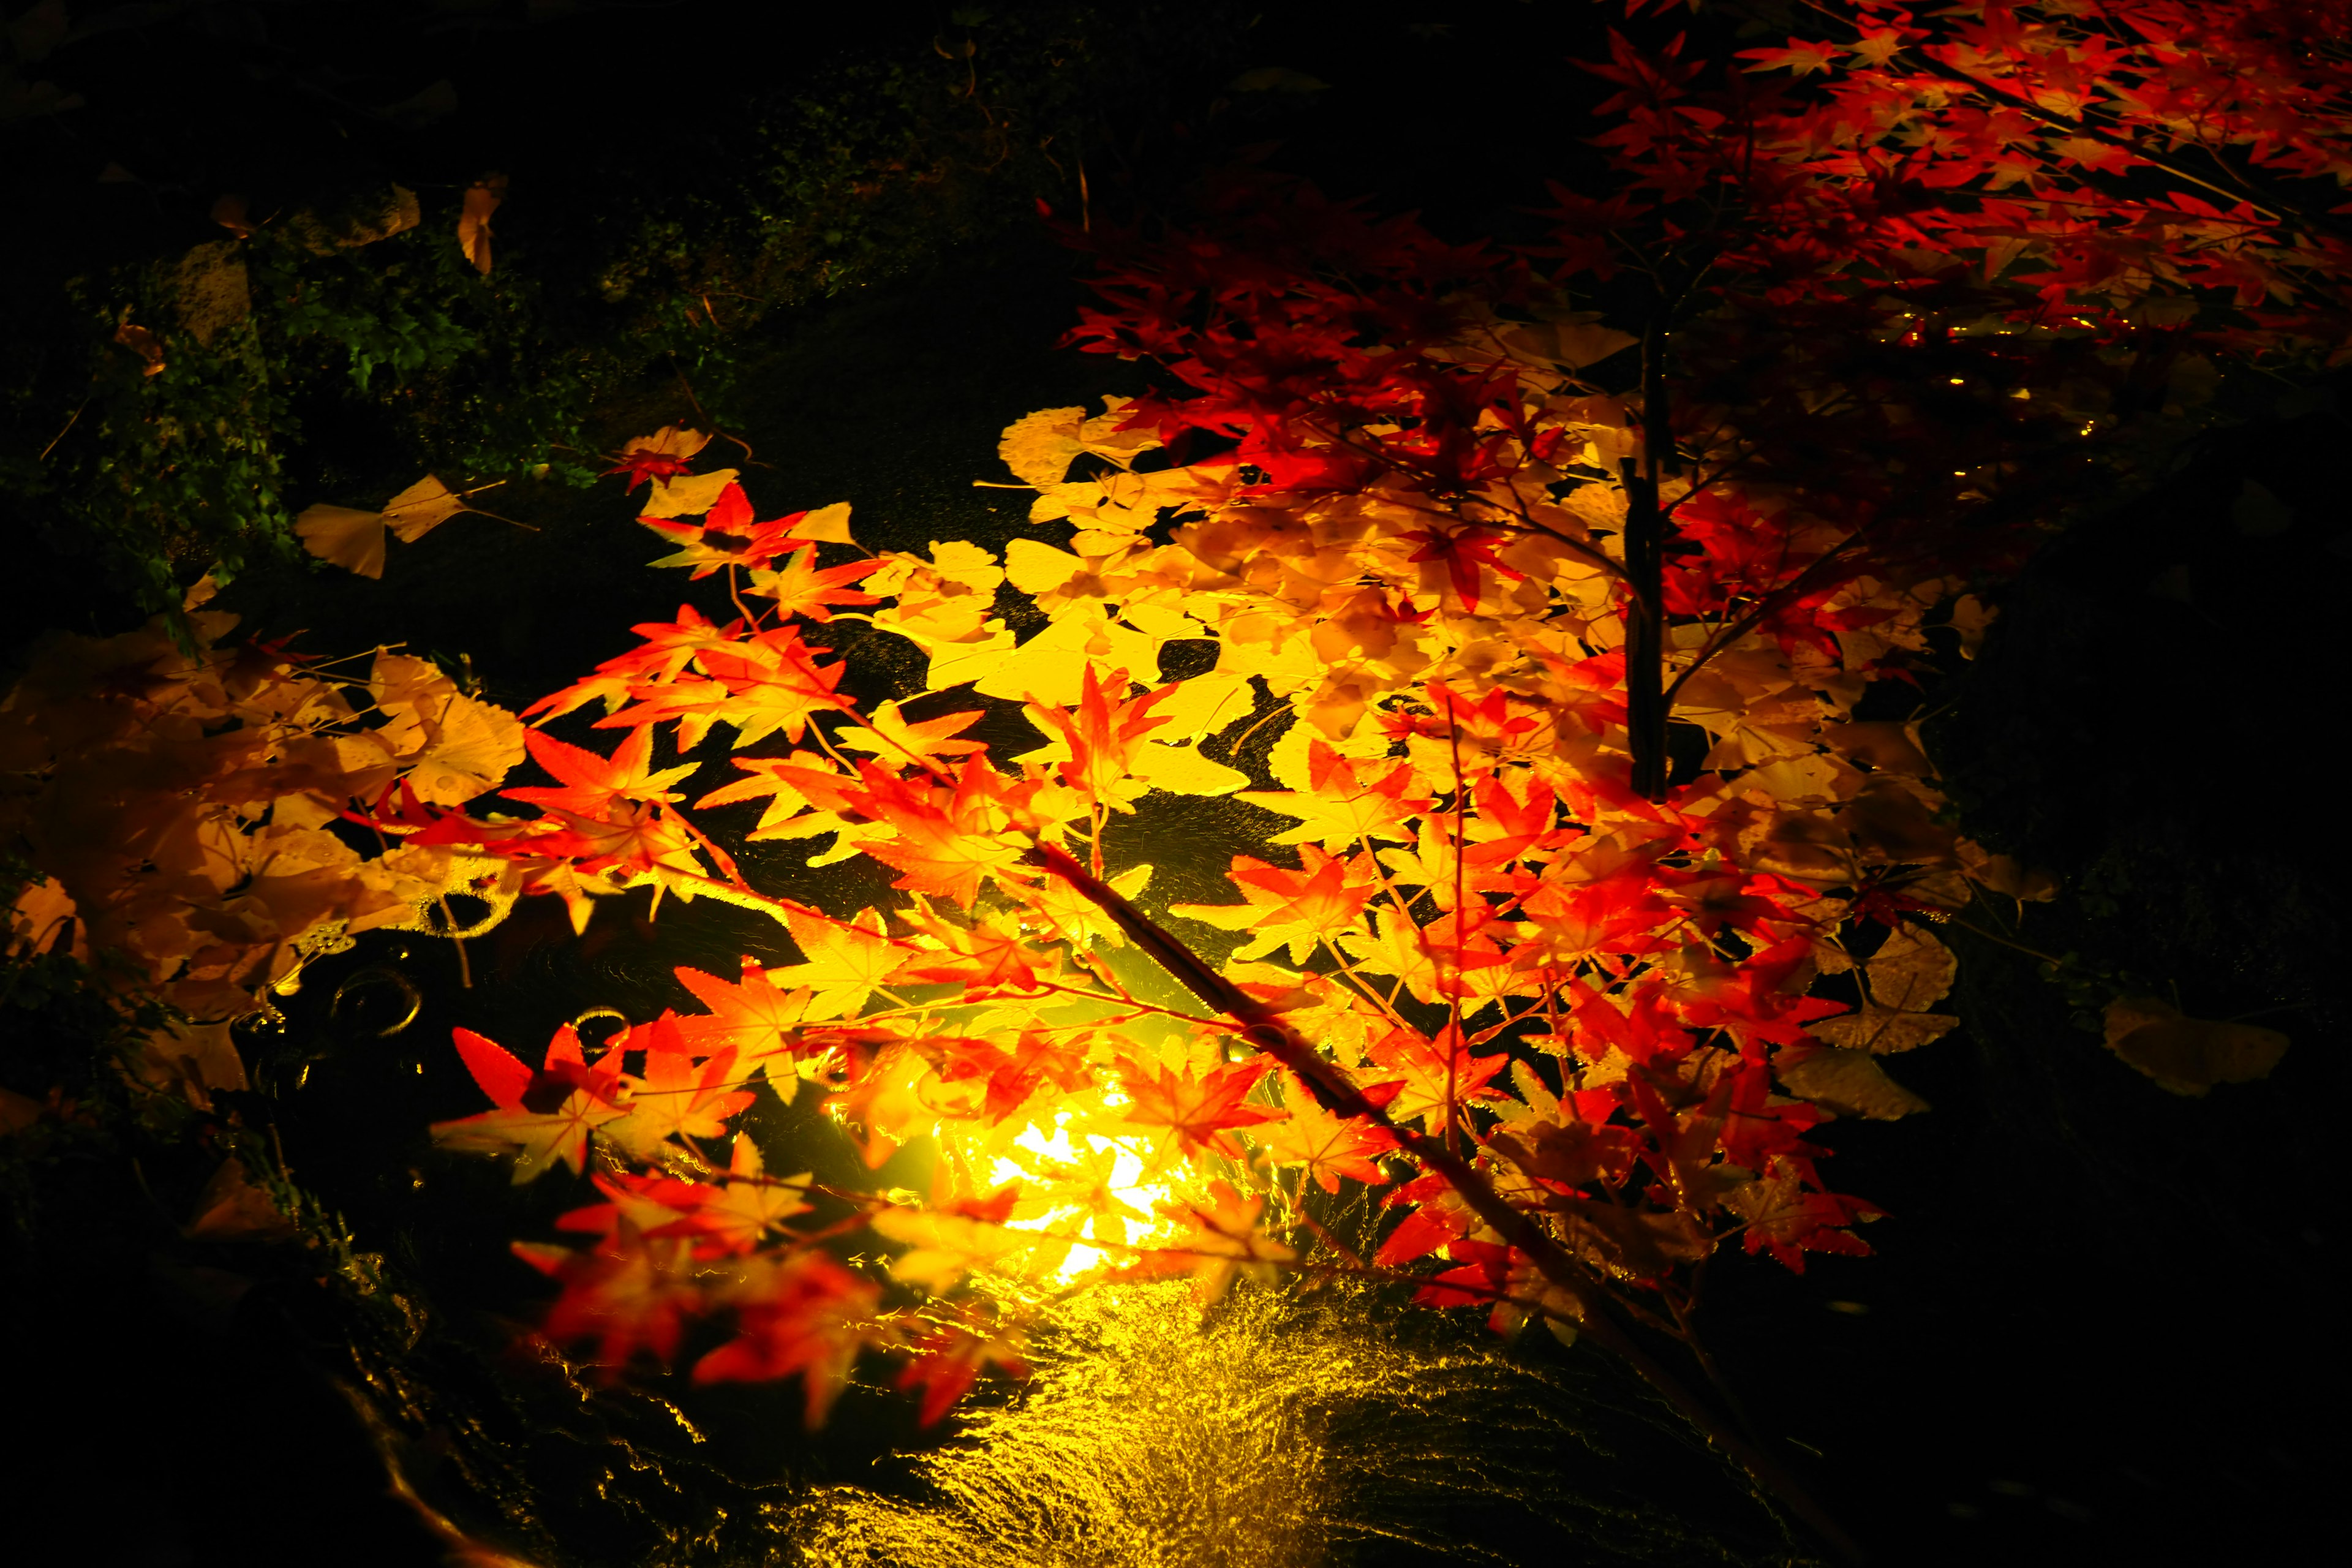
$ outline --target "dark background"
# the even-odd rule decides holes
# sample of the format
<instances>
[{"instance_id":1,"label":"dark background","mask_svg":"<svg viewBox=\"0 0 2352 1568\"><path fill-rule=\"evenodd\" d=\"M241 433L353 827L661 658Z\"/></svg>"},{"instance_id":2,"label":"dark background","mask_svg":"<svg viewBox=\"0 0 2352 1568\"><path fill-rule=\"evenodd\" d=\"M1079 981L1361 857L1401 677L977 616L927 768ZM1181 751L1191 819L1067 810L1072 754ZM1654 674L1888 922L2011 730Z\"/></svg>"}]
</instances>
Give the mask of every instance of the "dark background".
<instances>
[{"instance_id":1,"label":"dark background","mask_svg":"<svg viewBox=\"0 0 2352 1568\"><path fill-rule=\"evenodd\" d=\"M2272 1079L2183 1100L2124 1068L2031 958L1955 931L1963 1029L1895 1066L1934 1110L1897 1124L1829 1128L1836 1184L1885 1205L1870 1259L1817 1258L1803 1278L1745 1258L1718 1268L1707 1329L1760 1426L1883 1563L2249 1561L2315 1546L2340 1463L2341 1360L2325 1289L2338 1229L2326 1142L2344 1094L2341 893L2325 854L2337 779L2324 745L2346 718L2335 602L2352 538L2334 479L2347 425L2327 389L2244 393L2251 422L2197 446L2158 495L2124 497L2048 547L2011 587L1983 650L1916 696L1969 833L2061 877L2062 897L2023 916L2031 943L2138 978L2202 1017L2263 1013L2295 1043ZM247 1111L403 1281L410 1309L358 1309L304 1268L180 1244L154 1194L203 1169L76 1166L21 1205L3 1303L23 1452L4 1471L11 1531L100 1563L432 1562L439 1547L399 1503L346 1387L362 1389L429 1496L520 1550L578 1563L758 1560L758 1520L812 1479L892 1479L887 1453L919 1439L887 1398L854 1394L822 1442L793 1435L791 1392L732 1391L688 1409L713 1441L689 1445L650 1397L583 1394L494 1349L530 1288L502 1246L577 1199L422 1150L423 1123L471 1109L470 1088L439 1041L455 1020L525 1047L583 1005L667 1005L672 963L722 969L765 933L719 914L600 923L574 945L552 909L525 909L476 951L470 994L440 944L382 942L321 966L279 1034L248 1042L268 1078ZM882 62L935 60L934 39L992 34L932 6L786 7L679 5L73 7L125 22L43 62L86 106L5 125L12 211L40 213L5 248L19 340L35 341L68 282L213 238L211 197L232 187L297 202L358 170L452 189L488 167L511 175L499 265L542 295L572 352L620 330L581 304L599 209L656 189L725 206L728 161L772 102ZM1187 177L1240 149L1462 238L1525 235L1545 176L1579 177L1598 13L1497 2L1390 14L1315 5L1137 16L1174 43L1108 60L1076 115L1096 135L1090 198L1105 214L1180 212ZM747 481L763 508L854 501L861 537L884 547L1009 537L1019 504L974 489L1013 417L1131 385L1134 370L1054 347L1082 297L1075 261L1029 215L1039 196L1067 213L1073 191L948 179L956 209L925 242L922 191L898 192L846 287L776 293L729 350L724 416L757 450ZM255 631L338 651L387 641L470 661L492 697L517 706L579 673L678 598L613 494L515 483L497 506L539 532L466 516L393 556L381 584L263 561L222 599ZM319 394L287 448L289 506L389 492L435 459L417 431ZM135 625L141 608L85 546L22 500L7 521L20 595L15 634ZM1615 1477L1643 1509L1697 1520L1712 1542L1634 1557L1657 1562L1773 1560L1722 1475L1625 1419ZM583 392L585 431L604 445L692 414L675 376L609 355ZM427 998L416 1026L378 1042L364 1007L328 1016L334 986L372 963L400 967ZM1453 1525L1516 1562L1566 1559L1501 1506ZM414 130L338 105L389 103L446 78L458 108ZM2293 509L2283 531L2248 533L2231 518L2249 477ZM1234 92L1236 72L1273 65L1311 75L1318 90ZM779 857L749 871L788 886L810 877ZM805 1106L762 1126L796 1147ZM1199 873L1172 855L1155 902ZM133 188L95 178L108 162L140 173Z\"/></svg>"}]
</instances>

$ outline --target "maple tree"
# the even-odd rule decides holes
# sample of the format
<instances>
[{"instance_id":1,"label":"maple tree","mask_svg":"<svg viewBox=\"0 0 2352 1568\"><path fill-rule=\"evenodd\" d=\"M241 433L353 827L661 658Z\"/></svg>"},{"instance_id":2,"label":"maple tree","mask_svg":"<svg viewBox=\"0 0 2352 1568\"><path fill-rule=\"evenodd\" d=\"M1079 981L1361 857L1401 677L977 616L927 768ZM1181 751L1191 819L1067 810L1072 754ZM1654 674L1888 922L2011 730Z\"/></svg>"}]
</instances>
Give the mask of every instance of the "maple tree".
<instances>
[{"instance_id":1,"label":"maple tree","mask_svg":"<svg viewBox=\"0 0 2352 1568\"><path fill-rule=\"evenodd\" d=\"M1870 1L1808 11L1860 40L1759 50L1710 87L1696 62L1612 35L1609 198L1554 189L1553 238L1524 258L1453 245L1255 172L1214 186L1199 231L1093 239L1102 269L1076 342L1162 367L1166 391L1020 419L1000 451L1061 541L865 553L841 506L757 524L733 470L688 472L667 431L615 465L651 484L643 521L682 548L658 563L727 574L738 619L715 624L690 608L534 711L587 709L628 737L609 769L567 760L539 818L447 816L415 837L492 857L572 905L639 883L773 913L804 958L731 983L679 972L709 1016L678 1020L702 1061L819 1089L875 1165L921 1138L939 1151L927 1198L779 1184L814 1229L761 1231L733 1270L691 1271L701 1206L745 1179L680 1134L639 1174L598 1178L635 1228L574 1264L549 1331L667 1356L678 1310L735 1310L739 1334L696 1363L698 1379L803 1374L817 1414L861 1348L899 1350L934 1416L987 1361L1015 1362L1034 1297L1002 1283L1188 1272L1207 1290L1286 1268L1410 1275L1422 1300L1588 1336L1633 1361L1724 1447L1827 1531L1789 1479L1654 1361L1626 1321L1689 1343L1704 1263L1727 1241L1801 1269L1807 1252L1859 1253L1873 1205L1824 1185L1813 1129L1840 1115L1895 1118L1923 1106L1880 1062L1943 1035L1954 960L1932 929L1980 887L2023 895L2029 879L1951 830L1916 726L1854 716L1874 684L1913 679L1937 626L1969 647L1988 615L1974 595L2158 429L2188 427L2221 354L2292 356L2340 343L2346 256L2324 215L2196 195L2176 163L2189 146L2268 174L2339 177L2333 58L2167 5L1958 6L1928 20ZM1165 919L1240 937L1222 963L1137 907L1150 868L1108 875L1104 826L1151 792L1236 795L1298 825L1271 837L1297 865L1235 854L1233 903L1175 904ZM896 871L902 908L843 918L752 888L691 813L758 800L748 840L834 837L812 865L862 853ZM803 625L853 616L929 656L923 691L861 715ZM681 754L727 726L744 777L686 806L646 773L647 732L673 722ZM816 1246L846 1225L897 1241L900 1313ZM654 1094L649 1068L573 1079L565 1138ZM1043 744L1002 756L927 698L1018 706ZM542 1152L549 1117L484 1079L500 1110L442 1131ZM1397 1215L1362 1258L1312 1212L1353 1181ZM1153 679L1171 645L1206 643L1215 662L1183 679ZM1006 585L1047 616L1024 640L994 612ZM1243 742L1273 725L1271 790L1252 788ZM1754 79L1782 66L1832 76L1808 96ZM1811 994L1822 973L1852 973L1855 1007ZM1189 1002L1156 992L1129 955L1180 981ZM1582 282L1616 305L1623 329L1570 292ZM1675 726L1705 742L1674 771Z\"/></svg>"},{"instance_id":2,"label":"maple tree","mask_svg":"<svg viewBox=\"0 0 2352 1568\"><path fill-rule=\"evenodd\" d=\"M1098 1279L1189 1274L1203 1295L1286 1270L1409 1280L1421 1301L1591 1340L1630 1361L1712 1438L1834 1539L1796 1484L1648 1348L1677 1341L1714 1376L1693 1324L1707 1260L1728 1244L1801 1270L1809 1253L1860 1254L1874 1205L1826 1184L1817 1127L1922 1109L1881 1061L1940 1037L1955 962L1934 928L1981 890L2031 896L2030 875L1955 832L1916 723L1857 717L1865 698L1982 633L1982 585L2014 569L2050 525L2198 420L2220 360L2340 358L2347 262L2329 209L2273 187L2347 177L2336 55L2294 43L2289 22L2340 40L2341 6L2258 5L2214 18L2163 0L1911 11L1858 0L1801 14L1853 36L1750 51L1729 71L1612 35L1608 196L1555 189L1549 240L1519 256L1453 244L1254 170L1213 184L1194 230L1088 237L1101 268L1076 343L1160 367L1160 391L1022 417L999 449L1045 537L869 552L842 503L761 521L735 468L696 469L705 437L667 428L613 459L672 566L724 588L524 714L620 734L608 754L532 731L458 786L395 785L400 752L320 782L409 857L497 897L554 894L583 930L598 900L640 886L771 915L800 961L677 976L701 1011L638 1020L592 1060L567 1026L536 1067L476 1034L456 1043L492 1108L435 1129L451 1145L511 1152L518 1182L605 1151L593 1203L558 1222L587 1245L517 1244L561 1289L542 1329L614 1373L678 1356L695 1322L720 1325L695 1380L800 1378L814 1423L867 1350L898 1352L934 1420L991 1364L1012 1367L1052 1294ZM1230 900L1143 910L1151 868L1118 865L1111 824L1161 795L1236 797L1293 824L1233 853ZM757 1081L782 1099L816 1093L877 1171L910 1145L935 1151L927 1193L874 1192L771 1174L739 1121ZM2110 1017L2117 1051L2161 1081L2194 1089L2263 1072L2284 1043L2142 1004ZM753 886L727 842L809 842L813 867L864 856L893 873L897 908L827 910ZM927 662L919 690L867 701L820 626L849 619L912 646ZM524 746L554 782L504 792L534 816L466 813ZM890 1242L887 1287L827 1248L849 1235ZM1352 1239L1333 1225L1338 1194L1371 1194L1382 1221ZM352 523L351 565L380 561L385 512ZM383 724L332 742L379 747L406 721L386 685ZM736 777L687 798L713 737ZM1024 638L999 610L1008 593L1044 613ZM973 739L1025 721L1036 745ZM2248 187L2218 205L2208 167Z\"/></svg>"}]
</instances>

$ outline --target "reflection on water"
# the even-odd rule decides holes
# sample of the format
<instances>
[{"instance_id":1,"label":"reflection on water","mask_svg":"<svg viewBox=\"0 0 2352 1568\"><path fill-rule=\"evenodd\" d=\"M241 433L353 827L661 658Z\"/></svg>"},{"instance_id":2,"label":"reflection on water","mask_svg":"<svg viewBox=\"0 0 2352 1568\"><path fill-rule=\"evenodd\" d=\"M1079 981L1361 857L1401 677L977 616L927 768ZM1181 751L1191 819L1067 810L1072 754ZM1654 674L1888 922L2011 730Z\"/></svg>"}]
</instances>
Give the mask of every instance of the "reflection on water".
<instances>
[{"instance_id":1,"label":"reflection on water","mask_svg":"<svg viewBox=\"0 0 2352 1568\"><path fill-rule=\"evenodd\" d=\"M1718 1491L1697 1510L1677 1509L1669 1494L1675 1479L1717 1487L1703 1462L1675 1475L1601 1477L1625 1467L1588 1428L1659 1436L1638 1413L1599 1408L1570 1380L1519 1363L1498 1342L1416 1348L1379 1320L1362 1292L1240 1290L1203 1318L1181 1281L1087 1290L1066 1304L1054 1344L1039 1349L1035 1378L1014 1404L970 1417L960 1442L918 1461L931 1496L915 1503L846 1486L824 1489L795 1519L803 1563L828 1568L1301 1568L1366 1563L1734 1563L1788 1559L1759 1510L1737 1522L1759 1552L1739 1551L1689 1516L1738 1503Z\"/></svg>"}]
</instances>

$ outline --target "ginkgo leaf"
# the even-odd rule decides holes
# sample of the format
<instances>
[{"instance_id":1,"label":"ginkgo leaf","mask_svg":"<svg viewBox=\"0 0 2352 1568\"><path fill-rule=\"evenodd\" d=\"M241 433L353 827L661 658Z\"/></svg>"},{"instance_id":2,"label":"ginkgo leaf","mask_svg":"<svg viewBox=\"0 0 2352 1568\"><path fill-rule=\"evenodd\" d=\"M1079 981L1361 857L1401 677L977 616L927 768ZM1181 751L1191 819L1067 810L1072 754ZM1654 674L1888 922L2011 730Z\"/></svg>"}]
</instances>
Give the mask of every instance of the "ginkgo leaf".
<instances>
[{"instance_id":1,"label":"ginkgo leaf","mask_svg":"<svg viewBox=\"0 0 2352 1568\"><path fill-rule=\"evenodd\" d=\"M802 541L855 545L849 528L852 503L842 501L809 510L803 514L790 531L790 537Z\"/></svg>"},{"instance_id":2,"label":"ginkgo leaf","mask_svg":"<svg viewBox=\"0 0 2352 1568\"><path fill-rule=\"evenodd\" d=\"M379 513L321 503L306 508L295 520L295 531L308 552L365 577L381 578L385 561L387 528L404 542L413 542L456 513L470 509L437 478L429 475L394 496Z\"/></svg>"},{"instance_id":3,"label":"ginkgo leaf","mask_svg":"<svg viewBox=\"0 0 2352 1568\"><path fill-rule=\"evenodd\" d=\"M707 514L740 479L740 469L723 468L699 474L655 478L639 516L662 520Z\"/></svg>"},{"instance_id":4,"label":"ginkgo leaf","mask_svg":"<svg viewBox=\"0 0 2352 1568\"><path fill-rule=\"evenodd\" d=\"M1078 437L1087 412L1082 407L1045 409L1030 414L1005 429L998 450L1006 466L1025 484L1041 488L1061 482L1072 460L1085 449Z\"/></svg>"},{"instance_id":5,"label":"ginkgo leaf","mask_svg":"<svg viewBox=\"0 0 2352 1568\"><path fill-rule=\"evenodd\" d=\"M1232 795L1244 788L1251 782L1248 775L1206 756L1194 745L1168 745L1149 739L1132 753L1130 766L1134 776L1154 788L1179 795L1210 796Z\"/></svg>"},{"instance_id":6,"label":"ginkgo leaf","mask_svg":"<svg viewBox=\"0 0 2352 1568\"><path fill-rule=\"evenodd\" d=\"M1083 557L1029 538L1015 538L1008 542L1003 555L1007 580L1016 590L1034 598L1059 588L1086 568Z\"/></svg>"},{"instance_id":7,"label":"ginkgo leaf","mask_svg":"<svg viewBox=\"0 0 2352 1568\"><path fill-rule=\"evenodd\" d=\"M487 277L492 269L490 225L492 216L503 202L509 183L507 175L490 173L467 186L456 234L461 249L478 272Z\"/></svg>"},{"instance_id":8,"label":"ginkgo leaf","mask_svg":"<svg viewBox=\"0 0 2352 1568\"><path fill-rule=\"evenodd\" d=\"M1153 737L1159 742L1174 744L1214 735L1252 714L1255 700L1247 675L1238 671L1215 670L1174 683L1174 694L1157 705L1154 711L1168 722Z\"/></svg>"},{"instance_id":9,"label":"ginkgo leaf","mask_svg":"<svg viewBox=\"0 0 2352 1568\"><path fill-rule=\"evenodd\" d=\"M366 578L381 579L386 556L386 522L383 513L321 503L306 508L295 520L295 531L308 552Z\"/></svg>"},{"instance_id":10,"label":"ginkgo leaf","mask_svg":"<svg viewBox=\"0 0 2352 1568\"><path fill-rule=\"evenodd\" d=\"M1957 973L1957 958L1927 928L1906 924L1893 931L1864 966L1871 999L1885 1009L1921 1013L1948 994Z\"/></svg>"},{"instance_id":11,"label":"ginkgo leaf","mask_svg":"<svg viewBox=\"0 0 2352 1568\"><path fill-rule=\"evenodd\" d=\"M1785 1047L1776 1059L1775 1070L1790 1093L1838 1114L1892 1121L1930 1108L1925 1100L1891 1079L1869 1052L1834 1047Z\"/></svg>"},{"instance_id":12,"label":"ginkgo leaf","mask_svg":"<svg viewBox=\"0 0 2352 1568\"><path fill-rule=\"evenodd\" d=\"M1959 1026L1959 1018L1947 1015L1905 1012L1867 1004L1859 1011L1827 1018L1807 1026L1808 1032L1832 1046L1883 1056L1906 1051L1939 1038Z\"/></svg>"},{"instance_id":13,"label":"ginkgo leaf","mask_svg":"<svg viewBox=\"0 0 2352 1568\"><path fill-rule=\"evenodd\" d=\"M2266 1078L2286 1053L2290 1041L2282 1032L2248 1024L2192 1018L2160 998L2139 996L2117 999L2106 1007L2104 1021L2105 1043L2116 1056L2171 1093L2200 1098L2218 1084L2248 1082Z\"/></svg>"},{"instance_id":14,"label":"ginkgo leaf","mask_svg":"<svg viewBox=\"0 0 2352 1568\"><path fill-rule=\"evenodd\" d=\"M1158 648L1151 637L1104 617L1097 607L1092 614L1067 614L1025 641L1009 657L997 656L973 683L980 695L1069 707L1080 700L1087 670L1150 670L1158 666ZM957 680L973 679L970 674L958 673Z\"/></svg>"},{"instance_id":15,"label":"ginkgo leaf","mask_svg":"<svg viewBox=\"0 0 2352 1568\"><path fill-rule=\"evenodd\" d=\"M449 518L467 509L462 497L451 492L444 482L430 474L397 494L385 506L382 516L389 528L404 543L412 543Z\"/></svg>"}]
</instances>

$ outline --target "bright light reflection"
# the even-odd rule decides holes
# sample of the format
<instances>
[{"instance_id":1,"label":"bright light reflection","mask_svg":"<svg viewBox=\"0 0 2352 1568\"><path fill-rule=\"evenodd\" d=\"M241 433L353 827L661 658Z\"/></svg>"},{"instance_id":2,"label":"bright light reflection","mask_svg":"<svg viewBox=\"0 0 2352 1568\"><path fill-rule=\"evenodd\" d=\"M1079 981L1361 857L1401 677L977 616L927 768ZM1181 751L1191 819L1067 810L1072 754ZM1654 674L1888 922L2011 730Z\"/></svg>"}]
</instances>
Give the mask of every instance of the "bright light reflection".
<instances>
[{"instance_id":1,"label":"bright light reflection","mask_svg":"<svg viewBox=\"0 0 2352 1568\"><path fill-rule=\"evenodd\" d=\"M1177 1189L1163 1180L1146 1180L1146 1162L1122 1140L1071 1131L1072 1113L1065 1110L1055 1114L1051 1131L1033 1123L1013 1140L1013 1147L1031 1158L1000 1155L992 1162L991 1181L996 1186L1060 1176L1066 1188L1084 1181L1088 1169L1101 1170L1104 1154L1109 1154L1107 1171L1083 1201L1057 1205L1031 1215L1016 1215L1005 1221L1012 1228L1135 1247L1170 1238L1175 1228L1160 1212L1160 1205L1176 1201ZM1074 1240L1048 1277L1063 1283L1074 1280L1116 1261L1101 1248Z\"/></svg>"}]
</instances>

